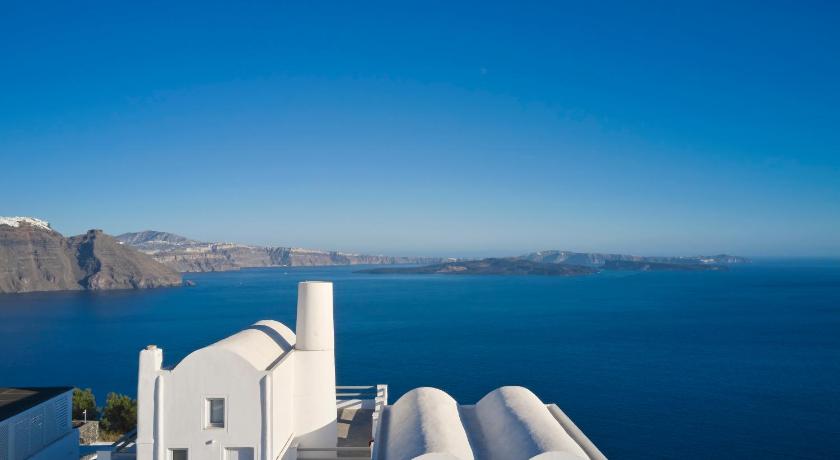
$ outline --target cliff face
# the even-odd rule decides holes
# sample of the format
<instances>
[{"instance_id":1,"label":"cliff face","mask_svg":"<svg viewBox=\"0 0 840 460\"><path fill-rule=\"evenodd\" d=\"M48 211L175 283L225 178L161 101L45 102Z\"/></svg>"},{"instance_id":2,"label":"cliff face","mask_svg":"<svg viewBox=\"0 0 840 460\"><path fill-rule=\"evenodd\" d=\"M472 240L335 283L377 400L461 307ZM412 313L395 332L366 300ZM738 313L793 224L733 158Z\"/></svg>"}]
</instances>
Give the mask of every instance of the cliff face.
<instances>
[{"instance_id":1,"label":"cliff face","mask_svg":"<svg viewBox=\"0 0 840 460\"><path fill-rule=\"evenodd\" d=\"M181 285L181 277L177 272L160 264L150 257L122 244L98 230L92 230L83 235L67 238L46 226L33 225L24 221L17 221L16 226L11 224L0 224L0 293L70 290L130 289Z\"/></svg>"},{"instance_id":2,"label":"cliff face","mask_svg":"<svg viewBox=\"0 0 840 460\"><path fill-rule=\"evenodd\" d=\"M181 284L181 277L176 271L157 262L149 256L124 245L112 237L99 230L90 230L86 234L69 238L68 243L75 256L82 271L79 283L83 288L92 290L109 289L132 289L174 286Z\"/></svg>"},{"instance_id":3,"label":"cliff face","mask_svg":"<svg viewBox=\"0 0 840 460\"><path fill-rule=\"evenodd\" d=\"M153 231L121 234L115 238L149 255L159 262L180 272L224 271L250 267L305 266L357 265L364 264L428 264L441 262L439 258L400 257L373 255L366 255L285 247L268 247L244 245L233 243L200 242L170 233Z\"/></svg>"},{"instance_id":4,"label":"cliff face","mask_svg":"<svg viewBox=\"0 0 840 460\"><path fill-rule=\"evenodd\" d=\"M75 259L71 255L66 239L57 232L27 224L22 224L17 227L0 224L0 292L23 292L53 290L66 290L81 289L78 283L80 271Z\"/></svg>"}]
</instances>

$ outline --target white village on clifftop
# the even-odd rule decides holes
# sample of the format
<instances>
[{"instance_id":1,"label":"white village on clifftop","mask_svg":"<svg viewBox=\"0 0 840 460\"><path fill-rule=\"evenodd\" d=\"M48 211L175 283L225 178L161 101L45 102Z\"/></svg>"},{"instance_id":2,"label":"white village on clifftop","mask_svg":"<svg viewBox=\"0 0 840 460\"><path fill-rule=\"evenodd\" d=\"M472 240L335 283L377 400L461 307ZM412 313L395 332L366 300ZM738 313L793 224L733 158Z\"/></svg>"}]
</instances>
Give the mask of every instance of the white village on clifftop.
<instances>
[{"instance_id":1,"label":"white village on clifftop","mask_svg":"<svg viewBox=\"0 0 840 460\"><path fill-rule=\"evenodd\" d=\"M331 282L309 281L298 284L296 331L277 321L263 320L216 343L194 351L172 368L162 367L164 350L152 344L140 352L137 394L137 429L114 443L79 447L79 431L72 428L69 412L71 388L0 390L0 460L51 459L222 460L367 459L382 460L424 459L428 460L605 459L598 449L555 404L546 404L527 388L512 386L492 389L475 404L461 404L438 388L415 388L390 404L387 385L336 386L333 315L333 286Z\"/></svg>"}]
</instances>

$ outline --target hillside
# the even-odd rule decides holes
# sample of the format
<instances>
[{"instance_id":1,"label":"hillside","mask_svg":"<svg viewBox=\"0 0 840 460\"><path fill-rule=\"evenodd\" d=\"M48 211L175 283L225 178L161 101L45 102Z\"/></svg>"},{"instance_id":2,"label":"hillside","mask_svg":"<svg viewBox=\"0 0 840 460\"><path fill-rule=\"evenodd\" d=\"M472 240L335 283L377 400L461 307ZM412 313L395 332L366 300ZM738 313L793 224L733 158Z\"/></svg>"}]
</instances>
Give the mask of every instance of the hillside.
<instances>
[{"instance_id":1,"label":"hillside","mask_svg":"<svg viewBox=\"0 0 840 460\"><path fill-rule=\"evenodd\" d=\"M45 221L26 218L0 218L0 293L13 293L43 291L76 290L131 289L181 285L181 278L178 273L158 263L152 258L121 243L99 230L92 230L83 235L67 238L49 227Z\"/></svg>"}]
</instances>

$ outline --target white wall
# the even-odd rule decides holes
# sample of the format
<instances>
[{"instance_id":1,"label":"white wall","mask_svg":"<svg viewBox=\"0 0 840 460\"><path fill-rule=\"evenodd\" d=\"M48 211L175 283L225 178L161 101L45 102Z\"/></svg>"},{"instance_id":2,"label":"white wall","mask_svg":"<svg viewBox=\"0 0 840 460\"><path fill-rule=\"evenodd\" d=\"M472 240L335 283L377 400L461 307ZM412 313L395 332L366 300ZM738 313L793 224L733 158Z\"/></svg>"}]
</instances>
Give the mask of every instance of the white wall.
<instances>
[{"instance_id":1,"label":"white wall","mask_svg":"<svg viewBox=\"0 0 840 460\"><path fill-rule=\"evenodd\" d=\"M32 457L30 460L58 460L62 459L71 460L76 460L80 458L79 451L79 435L77 430L71 430L62 437L48 445Z\"/></svg>"},{"instance_id":2,"label":"white wall","mask_svg":"<svg viewBox=\"0 0 840 460\"><path fill-rule=\"evenodd\" d=\"M272 444L274 455L272 459L276 457L294 434L293 405L293 392L296 355L293 351L271 370L272 394L273 405L272 414L272 431L273 435Z\"/></svg>"},{"instance_id":3,"label":"white wall","mask_svg":"<svg viewBox=\"0 0 840 460\"><path fill-rule=\"evenodd\" d=\"M151 372L153 378L146 378L152 389L145 391L148 401L138 400L138 460L168 460L170 448L187 448L191 459L201 458L222 459L225 447L249 447L253 449L255 459L275 459L293 433L293 394L295 357L292 351L267 371L255 369L250 363L234 353L217 347L207 347L192 353L171 370L159 370ZM206 398L225 398L225 428L207 428ZM161 430L156 429L155 415L158 411L161 403ZM155 397L158 385L162 396L159 403ZM268 392L262 382L265 378L269 387ZM149 445L140 444L148 436ZM263 438L265 431L271 434L267 439Z\"/></svg>"},{"instance_id":4,"label":"white wall","mask_svg":"<svg viewBox=\"0 0 840 460\"><path fill-rule=\"evenodd\" d=\"M183 361L164 378L164 417L163 444L167 450L173 448L188 448L191 458L221 458L224 447L250 447L254 449L256 459L260 457L262 426L261 418L262 410L260 391L260 381L266 372L257 371L249 364L236 356L221 350L208 348L197 351ZM225 428L206 428L206 398L225 398Z\"/></svg>"}]
</instances>

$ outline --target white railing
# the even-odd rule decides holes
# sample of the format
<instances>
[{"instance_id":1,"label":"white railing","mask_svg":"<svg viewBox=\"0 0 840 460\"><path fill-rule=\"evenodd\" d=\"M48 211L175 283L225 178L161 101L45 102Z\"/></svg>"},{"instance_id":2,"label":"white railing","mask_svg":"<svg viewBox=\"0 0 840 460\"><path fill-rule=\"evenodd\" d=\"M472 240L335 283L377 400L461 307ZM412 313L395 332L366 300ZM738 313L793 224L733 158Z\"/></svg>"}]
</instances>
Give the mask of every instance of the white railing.
<instances>
[{"instance_id":1,"label":"white railing","mask_svg":"<svg viewBox=\"0 0 840 460\"><path fill-rule=\"evenodd\" d=\"M378 429L380 417L383 409L388 403L388 386L384 384L376 385L354 386L336 386L337 409L363 409L372 410L370 417L370 432L369 439L374 441ZM339 458L365 458L370 459L371 455L371 446L364 447L353 447L351 451L334 451L340 453ZM358 457L353 454L366 456L364 457ZM346 449L342 447L338 449Z\"/></svg>"},{"instance_id":2,"label":"white railing","mask_svg":"<svg viewBox=\"0 0 840 460\"><path fill-rule=\"evenodd\" d=\"M339 408L358 408L379 410L388 403L388 386L383 384L378 385L356 386L336 386L336 395L337 403Z\"/></svg>"}]
</instances>

